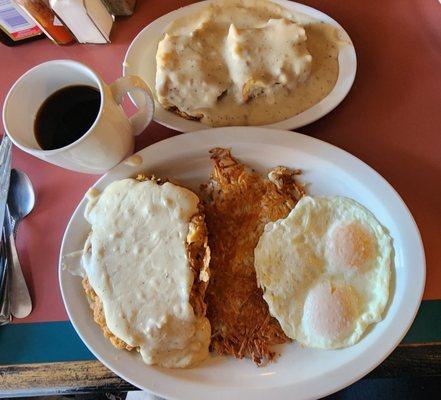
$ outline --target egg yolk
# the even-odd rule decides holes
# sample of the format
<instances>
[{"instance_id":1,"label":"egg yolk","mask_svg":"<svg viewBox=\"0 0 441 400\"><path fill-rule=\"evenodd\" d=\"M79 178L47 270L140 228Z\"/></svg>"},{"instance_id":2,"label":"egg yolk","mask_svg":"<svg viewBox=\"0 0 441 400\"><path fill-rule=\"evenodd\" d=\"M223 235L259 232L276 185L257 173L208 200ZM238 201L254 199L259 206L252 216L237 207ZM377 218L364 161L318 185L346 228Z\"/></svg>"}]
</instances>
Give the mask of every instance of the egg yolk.
<instances>
[{"instance_id":1,"label":"egg yolk","mask_svg":"<svg viewBox=\"0 0 441 400\"><path fill-rule=\"evenodd\" d=\"M318 336L326 340L337 340L346 334L350 331L356 317L357 303L357 297L351 286L336 286L329 282L324 282L311 289L306 298L304 306L304 322L311 334Z\"/></svg>"},{"instance_id":2,"label":"egg yolk","mask_svg":"<svg viewBox=\"0 0 441 400\"><path fill-rule=\"evenodd\" d=\"M330 263L340 269L356 269L361 268L370 260L371 260L375 252L375 241L373 235L357 222L353 222L348 224L335 227L332 232L330 238L328 258Z\"/></svg>"}]
</instances>

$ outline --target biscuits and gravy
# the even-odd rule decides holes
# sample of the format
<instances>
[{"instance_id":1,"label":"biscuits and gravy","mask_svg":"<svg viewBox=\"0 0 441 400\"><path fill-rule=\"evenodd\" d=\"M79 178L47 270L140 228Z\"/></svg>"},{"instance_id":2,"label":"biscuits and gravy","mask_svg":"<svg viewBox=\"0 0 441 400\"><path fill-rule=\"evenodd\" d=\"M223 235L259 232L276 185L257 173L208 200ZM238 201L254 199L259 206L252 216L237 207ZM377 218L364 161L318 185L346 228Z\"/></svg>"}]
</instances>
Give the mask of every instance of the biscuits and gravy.
<instances>
[{"instance_id":1,"label":"biscuits and gravy","mask_svg":"<svg viewBox=\"0 0 441 400\"><path fill-rule=\"evenodd\" d=\"M175 20L167 29L163 39L159 43L156 56L156 98L164 108L172 111L187 119L198 120L205 124L213 126L240 125L259 125L273 123L298 114L316 104L332 90L338 77L338 52L345 42L340 39L338 29L330 25L300 13L295 13L267 0L224 0L211 3L198 12Z\"/></svg>"}]
</instances>

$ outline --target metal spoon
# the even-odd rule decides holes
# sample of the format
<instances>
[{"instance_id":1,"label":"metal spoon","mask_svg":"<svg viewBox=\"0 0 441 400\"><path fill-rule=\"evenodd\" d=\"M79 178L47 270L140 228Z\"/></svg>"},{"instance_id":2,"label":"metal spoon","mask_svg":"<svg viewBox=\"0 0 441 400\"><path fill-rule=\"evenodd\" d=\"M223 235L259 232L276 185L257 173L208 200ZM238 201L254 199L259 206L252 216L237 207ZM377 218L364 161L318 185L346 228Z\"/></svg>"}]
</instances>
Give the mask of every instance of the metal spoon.
<instances>
[{"instance_id":1,"label":"metal spoon","mask_svg":"<svg viewBox=\"0 0 441 400\"><path fill-rule=\"evenodd\" d=\"M22 271L15 244L15 238L19 223L33 210L35 203L35 196L32 184L28 176L23 172L17 169L11 169L10 184L7 202L11 217L11 231L10 240L12 256L11 285L11 312L14 317L19 318L23 318L30 314L32 308L32 304L29 292Z\"/></svg>"}]
</instances>

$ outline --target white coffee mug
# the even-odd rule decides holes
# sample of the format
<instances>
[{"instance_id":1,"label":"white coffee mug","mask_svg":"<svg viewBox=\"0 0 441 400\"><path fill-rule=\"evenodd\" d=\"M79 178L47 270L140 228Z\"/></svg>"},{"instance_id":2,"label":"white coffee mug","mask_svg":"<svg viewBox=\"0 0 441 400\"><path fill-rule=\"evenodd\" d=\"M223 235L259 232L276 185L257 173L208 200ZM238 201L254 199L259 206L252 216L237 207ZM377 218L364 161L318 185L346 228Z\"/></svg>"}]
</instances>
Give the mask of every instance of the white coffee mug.
<instances>
[{"instance_id":1,"label":"white coffee mug","mask_svg":"<svg viewBox=\"0 0 441 400\"><path fill-rule=\"evenodd\" d=\"M108 86L96 72L83 64L72 60L55 60L43 63L31 69L19 78L10 90L6 98L3 109L3 122L6 132L16 146L24 151L53 164L76 171L95 174L100 174L110 169L132 153L134 148L134 136L140 134L151 121L154 113L154 102L150 89L142 79L136 76L128 76L120 78ZM78 84L83 84L92 86L98 89L101 95L101 103L98 115L94 123L84 135L76 141L62 148L51 150L42 150L35 137L34 130L35 119L38 111L43 102L52 94L61 88ZM124 95L133 90L142 91L144 102L140 104L138 110L132 117L128 118L122 108L121 103Z\"/></svg>"}]
</instances>

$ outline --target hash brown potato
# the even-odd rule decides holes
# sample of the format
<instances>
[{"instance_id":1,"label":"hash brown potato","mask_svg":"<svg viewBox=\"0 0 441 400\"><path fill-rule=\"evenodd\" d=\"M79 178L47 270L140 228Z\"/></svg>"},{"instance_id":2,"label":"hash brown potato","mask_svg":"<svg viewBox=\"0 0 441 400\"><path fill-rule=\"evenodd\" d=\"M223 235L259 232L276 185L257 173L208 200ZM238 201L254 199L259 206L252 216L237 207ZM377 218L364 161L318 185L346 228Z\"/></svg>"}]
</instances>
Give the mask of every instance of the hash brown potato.
<instances>
[{"instance_id":1,"label":"hash brown potato","mask_svg":"<svg viewBox=\"0 0 441 400\"><path fill-rule=\"evenodd\" d=\"M277 320L271 316L261 290L257 285L254 263L254 250L266 223L286 217L300 197L304 195L304 188L296 182L296 176L300 173L284 167L277 167L269 173L269 178L265 178L232 157L229 149L217 148L210 151L214 166L210 181L203 187L206 221L209 233L208 240L211 253L210 270L212 274L206 296L207 312L212 328L212 337L211 348L219 354L230 354L238 358L249 357L259 366L273 359L275 354L271 346L291 341L283 332Z\"/></svg>"}]
</instances>

